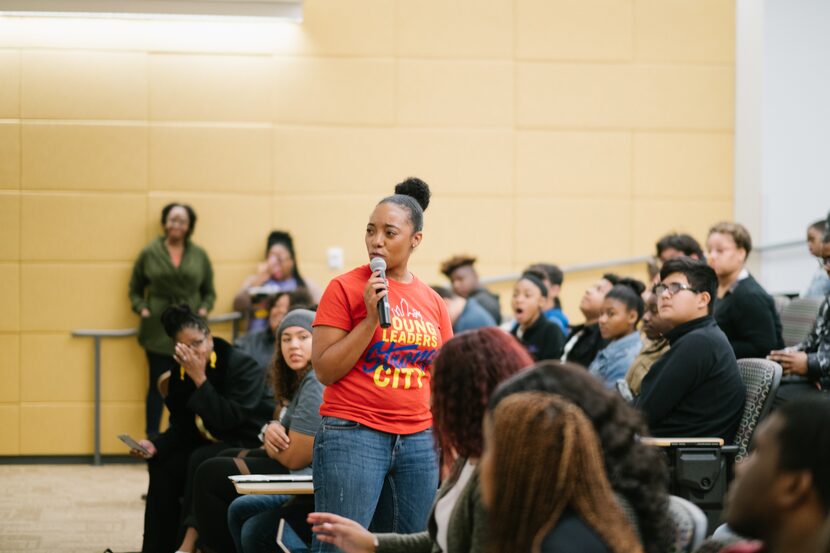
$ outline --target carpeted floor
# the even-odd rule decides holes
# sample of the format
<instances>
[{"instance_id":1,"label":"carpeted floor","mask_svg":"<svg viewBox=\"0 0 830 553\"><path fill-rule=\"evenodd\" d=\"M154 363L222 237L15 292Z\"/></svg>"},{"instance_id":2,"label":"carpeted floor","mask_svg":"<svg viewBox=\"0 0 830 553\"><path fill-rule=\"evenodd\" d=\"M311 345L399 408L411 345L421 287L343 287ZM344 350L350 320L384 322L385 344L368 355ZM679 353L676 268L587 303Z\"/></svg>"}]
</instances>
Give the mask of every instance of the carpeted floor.
<instances>
[{"instance_id":1,"label":"carpeted floor","mask_svg":"<svg viewBox=\"0 0 830 553\"><path fill-rule=\"evenodd\" d=\"M108 547L117 552L141 551L144 504L141 498L147 487L147 473L144 464L115 464L96 467L85 465L0 465L0 552L101 553Z\"/></svg>"}]
</instances>

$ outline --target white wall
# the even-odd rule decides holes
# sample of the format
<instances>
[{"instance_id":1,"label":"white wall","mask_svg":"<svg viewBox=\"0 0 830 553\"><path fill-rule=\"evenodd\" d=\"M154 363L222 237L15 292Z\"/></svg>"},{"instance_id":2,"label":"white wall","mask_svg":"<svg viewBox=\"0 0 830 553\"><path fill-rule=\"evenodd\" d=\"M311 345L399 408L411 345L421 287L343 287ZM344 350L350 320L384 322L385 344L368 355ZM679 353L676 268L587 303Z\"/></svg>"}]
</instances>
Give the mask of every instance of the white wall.
<instances>
[{"instance_id":1,"label":"white wall","mask_svg":"<svg viewBox=\"0 0 830 553\"><path fill-rule=\"evenodd\" d=\"M825 0L744 0L739 0L737 12L736 184L735 219L747 223L757 244L769 244L804 239L807 226L815 220L825 217L830 209L830 2ZM759 276L770 292L801 291L817 266L804 246L761 253Z\"/></svg>"}]
</instances>

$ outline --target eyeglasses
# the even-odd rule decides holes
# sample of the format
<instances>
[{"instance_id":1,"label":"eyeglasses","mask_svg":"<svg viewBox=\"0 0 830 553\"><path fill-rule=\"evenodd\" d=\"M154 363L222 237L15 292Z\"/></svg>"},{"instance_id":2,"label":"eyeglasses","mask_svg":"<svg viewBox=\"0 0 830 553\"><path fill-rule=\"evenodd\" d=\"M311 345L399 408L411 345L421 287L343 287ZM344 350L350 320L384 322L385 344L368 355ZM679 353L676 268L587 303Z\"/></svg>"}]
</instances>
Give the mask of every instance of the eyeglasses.
<instances>
[{"instance_id":1,"label":"eyeglasses","mask_svg":"<svg viewBox=\"0 0 830 553\"><path fill-rule=\"evenodd\" d=\"M689 285L676 282L666 284L660 283L653 286L652 290L655 295L659 296L666 292L672 297L681 291L686 290L692 291L694 293L700 292Z\"/></svg>"}]
</instances>

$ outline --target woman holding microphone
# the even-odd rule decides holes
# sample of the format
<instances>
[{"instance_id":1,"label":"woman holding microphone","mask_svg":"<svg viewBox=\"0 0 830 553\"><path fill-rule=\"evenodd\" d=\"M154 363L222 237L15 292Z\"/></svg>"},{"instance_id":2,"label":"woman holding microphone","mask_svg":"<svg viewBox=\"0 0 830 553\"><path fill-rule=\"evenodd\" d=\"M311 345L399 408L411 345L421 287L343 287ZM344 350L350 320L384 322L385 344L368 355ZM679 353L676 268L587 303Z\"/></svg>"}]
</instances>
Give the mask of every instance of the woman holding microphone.
<instances>
[{"instance_id":1,"label":"woman holding microphone","mask_svg":"<svg viewBox=\"0 0 830 553\"><path fill-rule=\"evenodd\" d=\"M333 279L322 296L314 324L312 360L319 381L326 385L321 408L322 424L315 437L313 461L315 510L345 516L376 532L410 533L424 530L438 483L438 460L431 429L430 396L430 367L442 344L452 337L452 324L442 298L408 270L408 259L423 239L423 212L429 204L430 190L422 180L411 178L396 186L394 195L382 199L374 209L366 226L365 243L373 267L385 266L385 272L364 265ZM333 552L334 546L314 540L313 552ZM389 321L382 321L379 312L388 303Z\"/></svg>"}]
</instances>

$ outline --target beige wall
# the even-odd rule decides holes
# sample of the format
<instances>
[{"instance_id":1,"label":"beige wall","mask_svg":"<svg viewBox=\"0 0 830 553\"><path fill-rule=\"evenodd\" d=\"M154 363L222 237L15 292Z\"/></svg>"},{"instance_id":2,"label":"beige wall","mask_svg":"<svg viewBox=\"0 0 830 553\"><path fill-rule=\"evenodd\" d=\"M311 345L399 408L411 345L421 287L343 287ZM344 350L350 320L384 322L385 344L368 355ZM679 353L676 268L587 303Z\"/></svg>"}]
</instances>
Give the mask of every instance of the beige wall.
<instances>
[{"instance_id":1,"label":"beige wall","mask_svg":"<svg viewBox=\"0 0 830 553\"><path fill-rule=\"evenodd\" d=\"M216 267L219 312L228 311L233 293L261 255L266 232L277 227L295 234L302 271L323 285L333 274L325 267L325 248L343 246L348 267L364 262L362 227L374 203L405 175L418 175L431 183L436 197L427 214L424 245L414 258L414 270L426 280L436 281L438 261L455 252L479 254L481 274L489 276L517 270L531 261L548 260L566 264L649 253L658 234L674 228L702 235L708 223L731 215L734 46L734 1L721 0L306 0L305 22L272 28L178 23L0 20L0 369L0 455L89 453L92 446L91 341L69 337L74 328L124 328L137 324L127 302L126 286L132 259L158 228L159 209L170 200L192 202L200 217L194 240L206 247ZM145 361L133 339L107 341L103 347L104 451L124 453L115 433L142 434ZM568 276L564 305L573 318L581 290L597 273Z\"/></svg>"}]
</instances>

